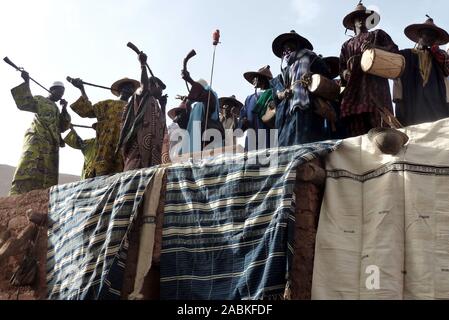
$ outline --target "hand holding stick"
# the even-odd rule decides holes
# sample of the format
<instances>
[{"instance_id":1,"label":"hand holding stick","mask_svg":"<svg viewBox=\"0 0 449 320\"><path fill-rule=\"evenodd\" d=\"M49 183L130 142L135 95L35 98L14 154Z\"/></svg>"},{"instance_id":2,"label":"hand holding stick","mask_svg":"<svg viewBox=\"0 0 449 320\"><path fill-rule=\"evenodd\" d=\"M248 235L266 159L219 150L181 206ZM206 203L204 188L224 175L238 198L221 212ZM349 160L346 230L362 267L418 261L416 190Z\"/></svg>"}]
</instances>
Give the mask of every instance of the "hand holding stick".
<instances>
[{"instance_id":1,"label":"hand holding stick","mask_svg":"<svg viewBox=\"0 0 449 320\"><path fill-rule=\"evenodd\" d=\"M32 81L39 86L49 93L52 94L50 90L49 90L38 82L29 76L28 71L27 73L24 69L19 67L15 64L7 57L6 56L3 60L12 67L18 71L19 71L22 73L22 77L27 83L30 79ZM27 78L28 80L28 81L26 80Z\"/></svg>"},{"instance_id":2,"label":"hand holding stick","mask_svg":"<svg viewBox=\"0 0 449 320\"><path fill-rule=\"evenodd\" d=\"M127 46L131 49L138 55L140 56L143 52L144 51L139 50L133 43L129 42L128 42ZM148 70L153 78L155 77L152 71L147 62L145 62L145 64L148 69Z\"/></svg>"}]
</instances>

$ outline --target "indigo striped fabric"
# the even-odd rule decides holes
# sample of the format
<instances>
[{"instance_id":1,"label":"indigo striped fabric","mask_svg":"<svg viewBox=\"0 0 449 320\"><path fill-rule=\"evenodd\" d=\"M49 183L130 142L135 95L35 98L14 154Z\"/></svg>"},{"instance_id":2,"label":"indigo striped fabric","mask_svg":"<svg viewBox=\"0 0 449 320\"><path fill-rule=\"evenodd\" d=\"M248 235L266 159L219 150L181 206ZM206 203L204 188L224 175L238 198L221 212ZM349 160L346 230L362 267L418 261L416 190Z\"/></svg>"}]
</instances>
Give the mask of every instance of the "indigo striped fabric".
<instances>
[{"instance_id":1,"label":"indigo striped fabric","mask_svg":"<svg viewBox=\"0 0 449 320\"><path fill-rule=\"evenodd\" d=\"M231 162L224 157L214 160L173 166L167 169L167 187L161 257L161 299L192 300L243 300L279 298L283 296L287 281L290 257L288 244L289 234L293 229L294 215L293 194L296 176L296 169L299 165L330 152L336 148L337 142L325 142L321 143L268 150L271 156L277 157L277 165L261 164L259 160L264 158L267 151L260 151L233 157Z\"/></svg>"},{"instance_id":2,"label":"indigo striped fabric","mask_svg":"<svg viewBox=\"0 0 449 320\"><path fill-rule=\"evenodd\" d=\"M146 188L155 173L155 168L136 171L132 171L108 177L103 177L55 187L50 190L47 271L48 298L58 300L113 299L120 299L122 283L127 252L127 234L136 216Z\"/></svg>"}]
</instances>

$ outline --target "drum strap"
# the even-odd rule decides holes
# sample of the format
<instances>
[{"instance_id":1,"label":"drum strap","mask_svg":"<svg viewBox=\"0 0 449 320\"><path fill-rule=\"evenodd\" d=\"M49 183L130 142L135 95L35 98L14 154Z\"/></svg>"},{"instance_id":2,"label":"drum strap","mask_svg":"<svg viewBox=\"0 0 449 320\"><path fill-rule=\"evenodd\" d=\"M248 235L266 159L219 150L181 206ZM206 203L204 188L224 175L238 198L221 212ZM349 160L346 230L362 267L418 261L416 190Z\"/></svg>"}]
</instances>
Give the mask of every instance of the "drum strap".
<instances>
[{"instance_id":1,"label":"drum strap","mask_svg":"<svg viewBox=\"0 0 449 320\"><path fill-rule=\"evenodd\" d=\"M302 76L301 79L298 80L292 83L292 84L290 87L291 90L293 90L296 85L300 85L305 88L308 88L310 84L311 86L312 80L312 75L311 73L307 73Z\"/></svg>"},{"instance_id":2,"label":"drum strap","mask_svg":"<svg viewBox=\"0 0 449 320\"><path fill-rule=\"evenodd\" d=\"M393 101L397 103L403 99L403 87L402 82L400 78L393 80Z\"/></svg>"}]
</instances>

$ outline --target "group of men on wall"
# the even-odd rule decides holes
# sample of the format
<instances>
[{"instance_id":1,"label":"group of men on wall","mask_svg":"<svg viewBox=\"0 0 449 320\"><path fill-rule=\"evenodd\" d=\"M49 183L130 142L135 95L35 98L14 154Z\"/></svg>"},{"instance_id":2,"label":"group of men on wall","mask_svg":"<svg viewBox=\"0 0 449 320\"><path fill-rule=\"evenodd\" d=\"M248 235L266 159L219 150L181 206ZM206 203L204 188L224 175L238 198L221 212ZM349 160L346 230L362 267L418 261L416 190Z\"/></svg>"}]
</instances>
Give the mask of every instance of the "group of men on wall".
<instances>
[{"instance_id":1,"label":"group of men on wall","mask_svg":"<svg viewBox=\"0 0 449 320\"><path fill-rule=\"evenodd\" d=\"M449 117L449 55L439 47L449 42L449 34L428 18L425 23L409 25L404 34L417 45L412 49L400 50L389 35L381 29L370 31L375 25L370 21L374 12L360 4L345 17L342 24L356 34L342 45L340 57L323 57L315 53L311 42L294 31L282 34L272 42L273 52L282 62L280 75L273 77L270 66L244 73L244 78L256 89L242 104L234 96L220 98L205 80L194 81L187 70L182 70L182 77L191 87L187 96L179 97L182 101L178 107L169 110L168 115L173 121L174 127L186 130L190 138L188 152L201 151L205 146L200 138L207 129L216 129L224 138L226 129L255 130L255 135L247 135L245 146L246 151L274 146L268 130L276 128L278 135L277 146L288 146L332 139L341 139L365 134L371 129L389 125L383 118L384 113L393 114L393 106L388 79L363 72L361 65L362 54L367 50L375 48L402 55L405 59L405 69L400 78L395 80L394 93L397 120L404 126L433 121ZM70 121L66 101L62 99L65 90L62 82L55 82L48 97L33 96L30 90L28 73L22 72L24 83L11 90L18 109L35 113L35 118L25 137L23 154L14 177L10 194L14 195L57 185L59 148L66 144L83 152L85 161L81 178L89 178L158 165L166 159L170 148L168 136L171 127L166 127L166 112L167 96L162 93L167 88L160 79L147 74L147 57L142 51L138 57L142 69L140 82L126 78L114 83L110 91L119 98L92 103L88 97L81 79L73 79L72 84L82 92L80 98L69 107L81 117L95 118L96 138L87 140L79 137ZM318 74L338 84L343 89L338 99L326 100L316 96L307 89L308 80L312 74ZM200 124L199 146L195 147L195 122ZM215 139L209 145L222 146L224 141ZM61 134L68 130L69 134L63 139ZM59 100L62 110L55 104Z\"/></svg>"}]
</instances>

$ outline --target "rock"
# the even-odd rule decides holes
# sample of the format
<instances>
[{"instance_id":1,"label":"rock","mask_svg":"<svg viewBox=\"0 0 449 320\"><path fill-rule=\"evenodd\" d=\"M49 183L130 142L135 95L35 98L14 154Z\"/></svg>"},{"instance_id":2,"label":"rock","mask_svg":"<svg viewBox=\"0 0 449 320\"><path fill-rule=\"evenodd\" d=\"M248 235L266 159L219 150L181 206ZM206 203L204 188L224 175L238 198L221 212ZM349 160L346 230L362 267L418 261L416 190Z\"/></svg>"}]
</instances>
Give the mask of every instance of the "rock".
<instances>
[{"instance_id":1,"label":"rock","mask_svg":"<svg viewBox=\"0 0 449 320\"><path fill-rule=\"evenodd\" d=\"M3 300L9 300L10 297L9 294L5 293L0 293L0 301Z\"/></svg>"},{"instance_id":2,"label":"rock","mask_svg":"<svg viewBox=\"0 0 449 320\"><path fill-rule=\"evenodd\" d=\"M20 297L17 296L18 288L11 285L10 281L13 274L23 263L25 254L31 240L35 239L36 233L30 232L36 227L35 222L40 222L43 217L39 214L47 213L48 209L48 201L49 195L48 190L39 190L19 196L0 198L0 229L1 233L5 239L3 246L0 246L0 252L3 252L3 257L0 255L0 288L0 300L17 300L17 298L26 300L45 299L47 295L46 284L46 261L47 247L46 224L41 230L38 243L35 249L37 257L39 260L39 273L37 279L40 281L35 283L32 287L20 287ZM20 234L27 229L26 234ZM3 230L7 230L6 234Z\"/></svg>"},{"instance_id":3,"label":"rock","mask_svg":"<svg viewBox=\"0 0 449 320\"><path fill-rule=\"evenodd\" d=\"M19 243L18 243L16 238L10 238L0 249L0 266L2 265L4 261L8 261L6 260L11 257L11 256L19 253L20 249Z\"/></svg>"},{"instance_id":4,"label":"rock","mask_svg":"<svg viewBox=\"0 0 449 320\"><path fill-rule=\"evenodd\" d=\"M314 184L318 186L320 186L324 184L326 177L326 173L324 169L312 163L307 163L298 168L297 173L297 180L300 182L309 182Z\"/></svg>"},{"instance_id":5,"label":"rock","mask_svg":"<svg viewBox=\"0 0 449 320\"><path fill-rule=\"evenodd\" d=\"M36 299L33 292L27 292L19 295L19 300L36 300Z\"/></svg>"},{"instance_id":6,"label":"rock","mask_svg":"<svg viewBox=\"0 0 449 320\"><path fill-rule=\"evenodd\" d=\"M8 229L12 231L16 231L25 227L29 224L28 219L24 216L18 216L11 219L10 220L8 224Z\"/></svg>"},{"instance_id":7,"label":"rock","mask_svg":"<svg viewBox=\"0 0 449 320\"><path fill-rule=\"evenodd\" d=\"M17 205L17 197L3 197L5 198L0 198L0 208L9 209L14 209Z\"/></svg>"},{"instance_id":8,"label":"rock","mask_svg":"<svg viewBox=\"0 0 449 320\"><path fill-rule=\"evenodd\" d=\"M0 226L0 249L6 241L10 238L11 234L9 230L8 230L6 226Z\"/></svg>"},{"instance_id":9,"label":"rock","mask_svg":"<svg viewBox=\"0 0 449 320\"><path fill-rule=\"evenodd\" d=\"M30 224L17 238L14 237L9 239L0 249L0 264L10 257L15 255L20 254L23 249L29 242L29 241L33 241L36 234L37 228L34 224Z\"/></svg>"},{"instance_id":10,"label":"rock","mask_svg":"<svg viewBox=\"0 0 449 320\"><path fill-rule=\"evenodd\" d=\"M42 226L46 224L47 222L47 214L45 213L46 214L35 212L31 211L33 210L28 210L27 213L28 220L35 224L39 226Z\"/></svg>"}]
</instances>

